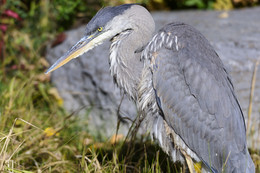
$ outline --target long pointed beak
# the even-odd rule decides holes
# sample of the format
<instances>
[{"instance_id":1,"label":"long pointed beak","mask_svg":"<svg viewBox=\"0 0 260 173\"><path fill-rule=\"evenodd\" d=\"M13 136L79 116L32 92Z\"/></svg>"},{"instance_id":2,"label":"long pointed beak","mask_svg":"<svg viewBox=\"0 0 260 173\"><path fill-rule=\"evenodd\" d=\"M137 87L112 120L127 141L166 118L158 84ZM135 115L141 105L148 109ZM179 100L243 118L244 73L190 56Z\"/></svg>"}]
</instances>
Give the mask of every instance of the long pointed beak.
<instances>
[{"instance_id":1,"label":"long pointed beak","mask_svg":"<svg viewBox=\"0 0 260 173\"><path fill-rule=\"evenodd\" d=\"M69 62L71 60L78 57L79 56L88 51L94 47L95 47L95 43L92 41L94 37L94 34L90 36L85 36L78 41L69 51L55 62L45 73L46 74L47 74L55 70Z\"/></svg>"}]
</instances>

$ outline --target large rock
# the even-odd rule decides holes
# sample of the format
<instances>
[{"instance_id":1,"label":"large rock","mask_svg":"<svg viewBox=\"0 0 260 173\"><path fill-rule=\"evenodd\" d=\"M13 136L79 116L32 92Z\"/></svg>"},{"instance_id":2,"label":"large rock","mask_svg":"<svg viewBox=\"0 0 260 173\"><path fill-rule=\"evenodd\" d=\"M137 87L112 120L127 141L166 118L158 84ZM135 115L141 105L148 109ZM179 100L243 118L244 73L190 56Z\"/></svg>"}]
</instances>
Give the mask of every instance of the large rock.
<instances>
[{"instance_id":1,"label":"large rock","mask_svg":"<svg viewBox=\"0 0 260 173\"><path fill-rule=\"evenodd\" d=\"M247 114L252 76L254 68L255 62L260 56L260 19L259 21L260 8L254 8L231 11L221 16L222 12L212 11L191 11L169 12L156 12L152 13L158 30L165 24L175 21L181 21L189 24L195 27L206 36L218 53L226 66L232 77L236 91L247 122ZM115 133L117 121L117 116L118 106L122 98L122 94L113 83L112 77L110 76L108 60L110 42L105 42L104 44L92 50L61 68L52 73L52 81L59 91L64 100L64 106L69 111L73 111L86 106L80 114L82 115L82 121L89 121L89 130L102 135L100 136L108 137ZM253 108L251 120L251 128L255 131L249 138L249 144L260 149L259 140L260 123L259 119L260 111L260 70L257 71L256 83L253 102ZM66 32L67 38L63 43L47 51L47 59L52 64L83 36L84 32L85 26L80 27L80 28ZM119 115L122 117L127 117L132 120L135 118L137 113L135 105L125 97L122 102ZM127 119L125 124L121 127L120 132L126 134L129 124Z\"/></svg>"}]
</instances>

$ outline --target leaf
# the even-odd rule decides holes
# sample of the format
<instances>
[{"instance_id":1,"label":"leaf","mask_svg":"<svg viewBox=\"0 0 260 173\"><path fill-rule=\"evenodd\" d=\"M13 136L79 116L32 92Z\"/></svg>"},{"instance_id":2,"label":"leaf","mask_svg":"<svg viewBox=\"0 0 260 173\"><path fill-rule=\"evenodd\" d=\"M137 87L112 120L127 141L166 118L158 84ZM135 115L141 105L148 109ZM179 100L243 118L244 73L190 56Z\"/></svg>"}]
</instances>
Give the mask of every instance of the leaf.
<instances>
[{"instance_id":1,"label":"leaf","mask_svg":"<svg viewBox=\"0 0 260 173\"><path fill-rule=\"evenodd\" d=\"M3 24L0 25L0 30L4 32L6 32L7 28L7 25Z\"/></svg>"},{"instance_id":2,"label":"leaf","mask_svg":"<svg viewBox=\"0 0 260 173\"><path fill-rule=\"evenodd\" d=\"M202 166L202 162L198 162L193 164L195 165L194 166L196 173L201 173Z\"/></svg>"},{"instance_id":3,"label":"leaf","mask_svg":"<svg viewBox=\"0 0 260 173\"><path fill-rule=\"evenodd\" d=\"M49 82L50 80L50 74L45 75L47 74L40 74L36 76L36 79L41 82Z\"/></svg>"},{"instance_id":4,"label":"leaf","mask_svg":"<svg viewBox=\"0 0 260 173\"><path fill-rule=\"evenodd\" d=\"M67 37L65 33L60 33L60 34L56 36L55 40L52 42L51 47L52 48L62 43L66 38Z\"/></svg>"},{"instance_id":5,"label":"leaf","mask_svg":"<svg viewBox=\"0 0 260 173\"><path fill-rule=\"evenodd\" d=\"M201 8L205 8L205 6L202 0L187 0L185 3L186 6L196 6L201 9Z\"/></svg>"},{"instance_id":6,"label":"leaf","mask_svg":"<svg viewBox=\"0 0 260 173\"><path fill-rule=\"evenodd\" d=\"M224 19L229 17L229 16L228 12L223 12L217 17Z\"/></svg>"},{"instance_id":7,"label":"leaf","mask_svg":"<svg viewBox=\"0 0 260 173\"><path fill-rule=\"evenodd\" d=\"M18 20L21 20L20 16L15 12L11 10L5 10L3 13L4 15L14 18Z\"/></svg>"},{"instance_id":8,"label":"leaf","mask_svg":"<svg viewBox=\"0 0 260 173\"><path fill-rule=\"evenodd\" d=\"M6 167L4 168L10 172L17 173L32 173L34 172L22 170L18 170L11 168Z\"/></svg>"},{"instance_id":9,"label":"leaf","mask_svg":"<svg viewBox=\"0 0 260 173\"><path fill-rule=\"evenodd\" d=\"M39 63L45 67L48 67L50 65L46 59L44 58L40 58Z\"/></svg>"},{"instance_id":10,"label":"leaf","mask_svg":"<svg viewBox=\"0 0 260 173\"><path fill-rule=\"evenodd\" d=\"M59 106L62 106L63 104L63 100L59 94L57 89L56 88L53 88L49 89L48 93L53 96L54 96L54 97L58 103Z\"/></svg>"},{"instance_id":11,"label":"leaf","mask_svg":"<svg viewBox=\"0 0 260 173\"><path fill-rule=\"evenodd\" d=\"M57 136L59 136L59 132L58 134L57 132L54 128L50 127L49 127L45 129L44 132L45 136L50 137L54 135Z\"/></svg>"},{"instance_id":12,"label":"leaf","mask_svg":"<svg viewBox=\"0 0 260 173\"><path fill-rule=\"evenodd\" d=\"M124 135L120 134L115 135L117 134L114 135L112 136L110 142L111 144L115 144L116 143L124 138Z\"/></svg>"}]
</instances>

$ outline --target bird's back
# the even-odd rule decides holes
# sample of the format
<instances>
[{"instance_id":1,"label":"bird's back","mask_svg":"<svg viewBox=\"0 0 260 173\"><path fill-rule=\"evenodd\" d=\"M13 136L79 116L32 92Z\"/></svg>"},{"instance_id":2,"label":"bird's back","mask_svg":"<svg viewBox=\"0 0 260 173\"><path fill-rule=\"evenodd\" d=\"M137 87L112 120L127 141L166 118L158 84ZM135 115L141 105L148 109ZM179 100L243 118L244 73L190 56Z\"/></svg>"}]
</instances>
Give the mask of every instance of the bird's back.
<instances>
[{"instance_id":1,"label":"bird's back","mask_svg":"<svg viewBox=\"0 0 260 173\"><path fill-rule=\"evenodd\" d=\"M172 23L161 29L153 38L144 51L143 56L145 63L148 68L144 68L143 77L152 79L150 85L154 93L150 98L154 97L151 103L141 100L147 98L142 90L140 96L141 103L151 107L153 101L155 100L158 111L167 124L187 146L193 152L209 167L214 171L220 172L224 169L225 172L254 172L254 167L250 156L247 149L244 117L234 91L233 85L227 72L222 62L214 50L205 37L191 26L181 23ZM149 79L142 79L142 85L148 85ZM146 106L142 105L143 109Z\"/></svg>"}]
</instances>

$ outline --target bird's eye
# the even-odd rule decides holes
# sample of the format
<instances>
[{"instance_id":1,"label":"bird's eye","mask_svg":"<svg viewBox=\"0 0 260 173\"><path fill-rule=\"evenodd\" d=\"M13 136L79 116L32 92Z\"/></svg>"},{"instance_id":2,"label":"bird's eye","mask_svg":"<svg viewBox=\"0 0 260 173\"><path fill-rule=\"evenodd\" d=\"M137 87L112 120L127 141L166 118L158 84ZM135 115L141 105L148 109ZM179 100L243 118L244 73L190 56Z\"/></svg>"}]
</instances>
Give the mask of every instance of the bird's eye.
<instances>
[{"instance_id":1,"label":"bird's eye","mask_svg":"<svg viewBox=\"0 0 260 173\"><path fill-rule=\"evenodd\" d=\"M97 29L99 32L103 30L103 27L100 27Z\"/></svg>"}]
</instances>

